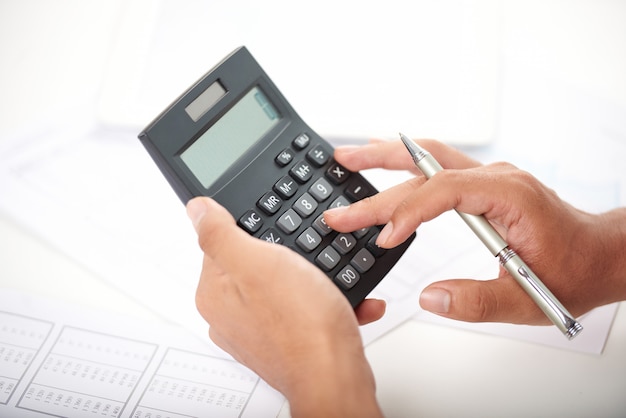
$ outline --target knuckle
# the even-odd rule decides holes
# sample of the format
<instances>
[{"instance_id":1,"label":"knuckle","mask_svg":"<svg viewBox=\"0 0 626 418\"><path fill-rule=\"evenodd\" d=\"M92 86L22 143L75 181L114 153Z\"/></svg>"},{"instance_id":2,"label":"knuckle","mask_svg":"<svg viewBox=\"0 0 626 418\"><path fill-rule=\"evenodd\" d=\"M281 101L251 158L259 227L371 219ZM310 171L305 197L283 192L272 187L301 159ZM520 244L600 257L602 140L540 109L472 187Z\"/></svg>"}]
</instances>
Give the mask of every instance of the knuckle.
<instances>
[{"instance_id":1,"label":"knuckle","mask_svg":"<svg viewBox=\"0 0 626 418\"><path fill-rule=\"evenodd\" d=\"M386 222L386 220L382 212L382 208L384 205L384 199L380 192L371 196L369 196L360 201L359 203L363 208L365 212L370 214L370 215L374 220L376 224L380 224Z\"/></svg>"},{"instance_id":2,"label":"knuckle","mask_svg":"<svg viewBox=\"0 0 626 418\"><path fill-rule=\"evenodd\" d=\"M403 185L405 190L403 192L404 198L398 202L391 215L391 219L398 225L400 220L403 223L407 222L412 225L421 220L420 211L422 205L420 205L421 197L419 190L427 180L425 176L418 176L406 181Z\"/></svg>"},{"instance_id":3,"label":"knuckle","mask_svg":"<svg viewBox=\"0 0 626 418\"><path fill-rule=\"evenodd\" d=\"M467 311L468 316L468 320L472 322L484 322L489 320L491 316L492 309L490 304L484 298L479 295L477 295L468 307L472 308Z\"/></svg>"},{"instance_id":4,"label":"knuckle","mask_svg":"<svg viewBox=\"0 0 626 418\"><path fill-rule=\"evenodd\" d=\"M416 190L420 188L426 181L427 180L425 176L421 175L419 176L413 177L410 179L406 181L407 186L412 190Z\"/></svg>"},{"instance_id":5,"label":"knuckle","mask_svg":"<svg viewBox=\"0 0 626 418\"><path fill-rule=\"evenodd\" d=\"M446 169L436 173L431 179L432 183L436 182L445 184L449 184L462 183L468 181L467 170L450 169Z\"/></svg>"},{"instance_id":6,"label":"knuckle","mask_svg":"<svg viewBox=\"0 0 626 418\"><path fill-rule=\"evenodd\" d=\"M534 188L538 185L538 180L529 172L524 170L516 169L511 174L513 179L520 184L525 185L529 187Z\"/></svg>"},{"instance_id":7,"label":"knuckle","mask_svg":"<svg viewBox=\"0 0 626 418\"><path fill-rule=\"evenodd\" d=\"M400 219L405 219L414 212L414 209L407 199L401 201L395 209L392 215L392 219L397 222Z\"/></svg>"},{"instance_id":8,"label":"knuckle","mask_svg":"<svg viewBox=\"0 0 626 418\"><path fill-rule=\"evenodd\" d=\"M478 294L476 302L476 316L479 321L484 322L491 320L497 310L497 300L495 301L491 298L487 298L482 292Z\"/></svg>"},{"instance_id":9,"label":"knuckle","mask_svg":"<svg viewBox=\"0 0 626 418\"><path fill-rule=\"evenodd\" d=\"M557 196L553 190L544 185L533 175L529 172L522 170L515 170L511 180L515 182L515 185L514 185L527 202L530 202L537 207L548 207L547 202Z\"/></svg>"},{"instance_id":10,"label":"knuckle","mask_svg":"<svg viewBox=\"0 0 626 418\"><path fill-rule=\"evenodd\" d=\"M464 315L469 322L487 322L493 320L498 310L498 299L484 287L479 287L466 294L466 302L464 305L466 310Z\"/></svg>"},{"instance_id":11,"label":"knuckle","mask_svg":"<svg viewBox=\"0 0 626 418\"><path fill-rule=\"evenodd\" d=\"M499 161L500 162L495 162L489 165L491 168L503 171L513 170L517 170L517 167L511 163L507 162Z\"/></svg>"}]
</instances>

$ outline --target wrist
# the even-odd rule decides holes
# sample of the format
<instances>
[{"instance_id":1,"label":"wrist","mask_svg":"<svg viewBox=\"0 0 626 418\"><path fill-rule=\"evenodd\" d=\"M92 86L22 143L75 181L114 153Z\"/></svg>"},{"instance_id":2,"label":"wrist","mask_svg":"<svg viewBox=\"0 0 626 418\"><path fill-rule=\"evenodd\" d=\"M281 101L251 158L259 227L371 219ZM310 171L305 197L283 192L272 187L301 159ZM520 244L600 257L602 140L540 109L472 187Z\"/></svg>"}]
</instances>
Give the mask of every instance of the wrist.
<instances>
[{"instance_id":1,"label":"wrist","mask_svg":"<svg viewBox=\"0 0 626 418\"><path fill-rule=\"evenodd\" d=\"M289 390L285 395L289 402L292 417L343 417L348 416L371 417L381 417L382 415L376 399L374 378L361 346L346 351L342 346L344 351L328 350L322 355L317 355L314 361L310 361L307 368L299 371L297 378L292 383Z\"/></svg>"},{"instance_id":2,"label":"wrist","mask_svg":"<svg viewBox=\"0 0 626 418\"><path fill-rule=\"evenodd\" d=\"M613 302L619 300L626 300L626 208L619 208L599 215L598 230L596 232L599 242L598 247L600 251L596 256L599 272L604 275L611 288L615 290L614 295L615 300L608 301Z\"/></svg>"}]
</instances>

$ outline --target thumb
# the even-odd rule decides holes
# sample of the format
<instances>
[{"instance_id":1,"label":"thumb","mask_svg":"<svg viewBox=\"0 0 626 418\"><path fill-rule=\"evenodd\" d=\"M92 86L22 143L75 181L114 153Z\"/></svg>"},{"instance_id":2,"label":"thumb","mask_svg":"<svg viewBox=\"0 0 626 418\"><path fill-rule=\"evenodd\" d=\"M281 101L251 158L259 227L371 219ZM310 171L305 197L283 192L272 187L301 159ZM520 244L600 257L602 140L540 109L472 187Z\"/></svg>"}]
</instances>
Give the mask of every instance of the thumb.
<instances>
[{"instance_id":1,"label":"thumb","mask_svg":"<svg viewBox=\"0 0 626 418\"><path fill-rule=\"evenodd\" d=\"M233 253L240 257L241 251L237 251L232 248L245 243L245 237L249 237L244 231L237 227L235 221L230 213L226 209L210 198L204 197L197 197L190 200L186 206L187 213L198 235L198 239L200 246L205 253L215 258L229 258L227 255Z\"/></svg>"},{"instance_id":2,"label":"thumb","mask_svg":"<svg viewBox=\"0 0 626 418\"><path fill-rule=\"evenodd\" d=\"M218 224L226 221L227 224L234 223L234 220L228 211L212 199L204 196L200 196L191 199L187 202L186 207L187 214L191 221L194 227L198 232L201 228L200 225L203 221L206 215L210 213L212 218L220 218L216 223Z\"/></svg>"},{"instance_id":3,"label":"thumb","mask_svg":"<svg viewBox=\"0 0 626 418\"><path fill-rule=\"evenodd\" d=\"M365 325L378 320L381 319L385 312L386 308L386 303L384 300L374 299L369 298L363 301L355 308L355 312L359 325Z\"/></svg>"},{"instance_id":4,"label":"thumb","mask_svg":"<svg viewBox=\"0 0 626 418\"><path fill-rule=\"evenodd\" d=\"M497 279L484 281L465 279L458 279L436 282L426 287L421 294L419 302L423 309L447 318L469 322L501 322L521 324L548 324L548 320L530 298L512 278L506 276Z\"/></svg>"}]
</instances>

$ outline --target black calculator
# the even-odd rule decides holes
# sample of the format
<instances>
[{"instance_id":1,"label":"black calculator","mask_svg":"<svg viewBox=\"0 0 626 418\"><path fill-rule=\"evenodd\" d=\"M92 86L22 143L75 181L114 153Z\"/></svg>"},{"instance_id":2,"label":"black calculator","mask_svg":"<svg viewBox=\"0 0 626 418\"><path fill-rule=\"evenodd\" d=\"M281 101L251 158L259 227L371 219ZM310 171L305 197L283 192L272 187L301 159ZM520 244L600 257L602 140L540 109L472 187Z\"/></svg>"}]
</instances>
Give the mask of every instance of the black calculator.
<instances>
[{"instance_id":1,"label":"black calculator","mask_svg":"<svg viewBox=\"0 0 626 418\"><path fill-rule=\"evenodd\" d=\"M268 242L289 247L323 270L345 295L353 306L358 305L382 279L400 258L414 238L414 234L400 246L387 250L377 247L375 242L381 227L375 226L348 233L337 233L324 223L323 212L329 208L347 205L378 192L361 174L349 171L333 160L333 147L310 128L297 114L246 48L240 46L186 91L140 133L138 137L183 203L196 196L210 196L226 208L237 220L239 226L253 236Z\"/></svg>"}]
</instances>

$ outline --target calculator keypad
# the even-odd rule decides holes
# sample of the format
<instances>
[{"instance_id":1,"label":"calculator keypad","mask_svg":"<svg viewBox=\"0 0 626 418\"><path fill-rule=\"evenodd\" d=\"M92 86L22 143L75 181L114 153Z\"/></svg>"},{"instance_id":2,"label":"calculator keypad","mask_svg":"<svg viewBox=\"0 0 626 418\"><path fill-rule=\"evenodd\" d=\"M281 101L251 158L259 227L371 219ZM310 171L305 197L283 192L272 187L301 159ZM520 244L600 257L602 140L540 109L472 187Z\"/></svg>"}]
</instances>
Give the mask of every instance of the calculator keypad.
<instances>
[{"instance_id":1,"label":"calculator keypad","mask_svg":"<svg viewBox=\"0 0 626 418\"><path fill-rule=\"evenodd\" d=\"M377 258L385 252L374 245L378 232L378 227L365 228L349 233L337 233L324 222L323 213L326 209L344 206L373 194L375 190L360 176L351 176L350 172L332 159L331 151L321 143L315 144L308 134L300 134L291 143L292 147L284 149L276 155L273 162L282 172L275 180L271 190L261 191L255 202L255 206L240 216L238 223L243 229L267 242L296 247L321 269L345 291L352 289L366 273L372 269Z\"/></svg>"}]
</instances>

